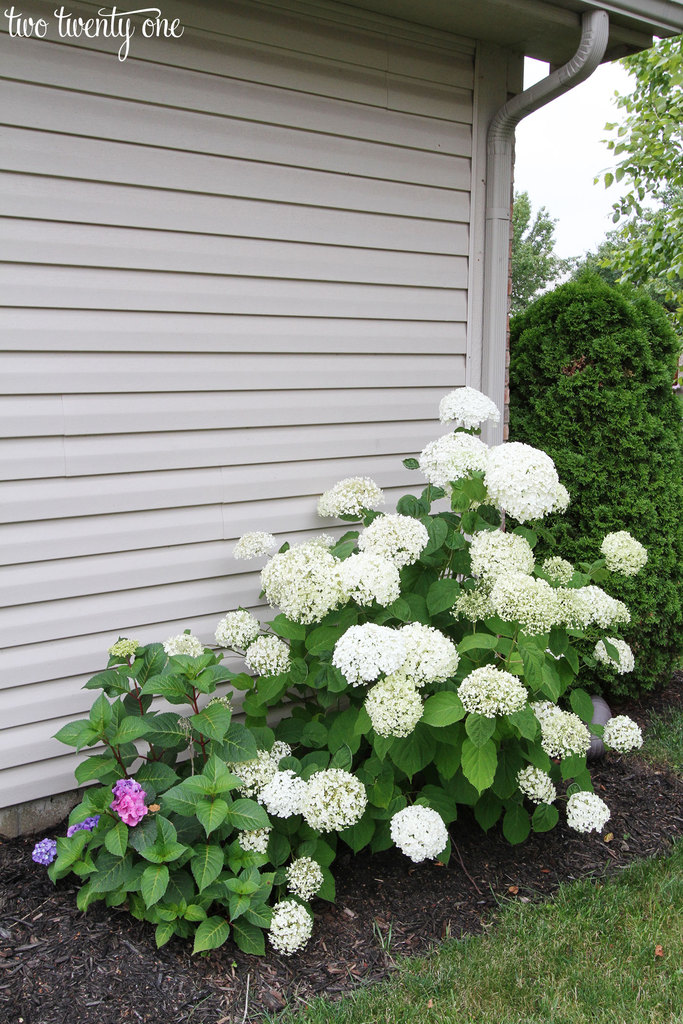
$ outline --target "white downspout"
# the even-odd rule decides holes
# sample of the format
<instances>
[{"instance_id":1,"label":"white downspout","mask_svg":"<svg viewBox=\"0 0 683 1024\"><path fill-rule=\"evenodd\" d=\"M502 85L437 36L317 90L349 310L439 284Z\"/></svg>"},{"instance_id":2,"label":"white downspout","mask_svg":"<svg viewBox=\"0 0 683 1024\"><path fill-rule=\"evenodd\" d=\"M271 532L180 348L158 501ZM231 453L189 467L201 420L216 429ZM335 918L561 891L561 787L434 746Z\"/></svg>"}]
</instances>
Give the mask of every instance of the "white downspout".
<instances>
[{"instance_id":1,"label":"white downspout","mask_svg":"<svg viewBox=\"0 0 683 1024\"><path fill-rule=\"evenodd\" d=\"M541 81L510 99L495 115L488 129L485 231L483 341L482 389L503 411L505 392L505 361L508 303L511 186L513 178L513 152L515 128L522 119L588 78L600 63L605 52L609 34L609 19L606 12L600 10L584 14L582 18L582 33L578 50L571 60ZM487 441L500 444L503 438L502 417L501 424L491 429Z\"/></svg>"}]
</instances>

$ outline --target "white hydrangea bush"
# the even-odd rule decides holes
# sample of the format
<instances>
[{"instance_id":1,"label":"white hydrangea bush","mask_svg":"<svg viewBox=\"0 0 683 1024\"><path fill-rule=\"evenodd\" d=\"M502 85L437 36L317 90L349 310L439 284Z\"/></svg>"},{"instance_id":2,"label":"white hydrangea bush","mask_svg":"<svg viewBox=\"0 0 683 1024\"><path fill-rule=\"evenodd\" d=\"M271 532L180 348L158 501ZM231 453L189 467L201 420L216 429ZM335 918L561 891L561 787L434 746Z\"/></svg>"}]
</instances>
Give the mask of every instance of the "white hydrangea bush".
<instances>
[{"instance_id":1,"label":"white hydrangea bush","mask_svg":"<svg viewBox=\"0 0 683 1024\"><path fill-rule=\"evenodd\" d=\"M593 793L587 759L594 732L618 754L638 747L643 739L637 724L619 715L602 729L592 726L593 704L584 684L597 663L618 674L634 669L634 653L618 633L630 618L628 607L609 593L608 571L631 576L646 564L647 552L625 531L608 534L593 565L576 564L558 555L537 557L538 536L572 500L547 453L515 441L489 446L479 436L481 425L499 423L500 413L488 397L466 387L446 394L439 408L439 420L454 427L403 463L423 478L420 486L387 509L385 494L369 476L347 477L323 493L317 504L318 515L349 522L346 534L324 535L274 551L273 534L245 534L235 547L236 558L270 555L260 574L262 596L274 612L260 621L244 608L227 613L216 626L215 643L243 660L242 670L231 674L253 742L243 751L227 737L223 751L233 800L252 802L267 819L245 820L234 842L235 857L246 858L247 870L271 870L277 898L270 912L269 943L281 955L294 955L311 938L316 900L334 898L332 866L337 849L381 851L393 846L415 863L450 856L449 827L457 830L458 802L466 800L483 829L498 825L512 844L556 826L562 810L570 827L581 834L604 827L610 808ZM202 645L195 636L187 634L167 640L167 655L190 661L201 693ZM191 726L200 705L185 719L195 752L198 742Z\"/></svg>"}]
</instances>

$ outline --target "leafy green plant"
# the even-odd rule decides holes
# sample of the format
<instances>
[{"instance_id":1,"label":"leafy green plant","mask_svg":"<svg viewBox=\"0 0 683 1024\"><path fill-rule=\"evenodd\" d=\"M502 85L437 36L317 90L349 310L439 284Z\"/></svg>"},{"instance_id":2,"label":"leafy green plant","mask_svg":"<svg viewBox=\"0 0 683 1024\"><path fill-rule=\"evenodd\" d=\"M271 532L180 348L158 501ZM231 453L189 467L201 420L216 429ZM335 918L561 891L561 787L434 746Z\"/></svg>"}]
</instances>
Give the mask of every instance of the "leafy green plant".
<instances>
[{"instance_id":1,"label":"leafy green plant","mask_svg":"<svg viewBox=\"0 0 683 1024\"><path fill-rule=\"evenodd\" d=\"M615 596L628 604L633 620L622 631L636 655L636 670L627 676L594 670L591 681L611 693L636 695L665 682L679 654L683 632L683 436L680 407L672 392L678 352L677 342L660 307L645 296L623 287L611 287L594 276L587 275L541 297L511 323L510 408L510 437L516 440L545 447L572 495L567 513L553 525L551 540L540 538L538 551L580 561L590 559L605 533L623 527L632 531L648 549L648 563L639 577L615 577L610 585Z\"/></svg>"},{"instance_id":2,"label":"leafy green plant","mask_svg":"<svg viewBox=\"0 0 683 1024\"><path fill-rule=\"evenodd\" d=\"M593 730L615 749L629 749L642 741L636 724L623 717L589 729L594 706L579 677L599 659L622 672L631 668L631 651L618 634L629 610L594 584L612 571L634 574L648 558L645 549L627 533L614 533L603 542L603 557L577 568L558 557L537 565L533 548L548 532L541 519L565 507L568 497L549 456L526 445L506 444L490 450L479 438L478 422L500 415L486 396L462 388L442 401L441 418L459 425L404 463L430 481L421 494L401 497L395 514L381 515L382 491L367 477L342 481L320 498L319 512L354 523L340 539L321 536L292 547L285 543L260 574L266 599L282 609L264 629L245 609L230 612L217 624L216 643L243 656L250 673L230 671L189 632L145 647L123 638L111 647L109 665L86 685L101 690L87 719L64 726L57 738L79 749L96 748L75 771L79 783L96 782L73 813L67 837L38 844L33 859L50 866L53 880L72 871L84 881L77 900L83 910L98 899L156 925L157 943L193 936L195 952L220 946L229 936L246 952L263 953L265 929L275 950L289 956L305 943L312 932L311 898L335 899L332 865L339 844L378 852L395 845L414 861L450 857L449 826L465 804L485 831L499 823L511 844L553 828L565 803L568 823L580 833L602 828L610 810L594 792L585 759ZM270 534L246 534L235 547L236 557L257 557L275 547ZM230 697L211 697L218 684L242 695L243 723L232 721ZM501 530L504 514L519 521L511 533Z\"/></svg>"}]
</instances>

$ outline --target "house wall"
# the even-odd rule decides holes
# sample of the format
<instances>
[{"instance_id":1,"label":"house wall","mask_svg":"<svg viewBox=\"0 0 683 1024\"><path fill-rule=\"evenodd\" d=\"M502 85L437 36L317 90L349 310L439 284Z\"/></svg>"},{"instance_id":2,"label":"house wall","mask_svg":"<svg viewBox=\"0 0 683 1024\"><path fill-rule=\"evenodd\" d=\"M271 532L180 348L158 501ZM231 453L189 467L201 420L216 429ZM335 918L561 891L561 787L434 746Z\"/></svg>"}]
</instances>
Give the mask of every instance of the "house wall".
<instances>
[{"instance_id":1,"label":"house wall","mask_svg":"<svg viewBox=\"0 0 683 1024\"><path fill-rule=\"evenodd\" d=\"M0 179L0 227L5 264L2 291L4 347L0 411L5 437L0 495L5 555L0 618L0 807L72 789L77 756L51 738L64 723L87 712L93 695L81 685L106 663L106 649L121 635L158 641L187 627L210 643L217 619L232 607L257 605L258 578L230 556L234 540L247 530L265 529L296 540L323 525L314 512L316 495L345 475L372 475L388 492L388 502L413 481L400 462L440 432L435 420L438 397L467 378L468 283L477 276L471 257L483 227L469 229L475 43L327 4L232 2L164 5L164 16L183 19L182 40L133 39L129 59L118 62L111 41L0 38L3 175ZM499 68L492 71L496 103L505 99ZM70 6L95 13L99 3Z\"/></svg>"}]
</instances>

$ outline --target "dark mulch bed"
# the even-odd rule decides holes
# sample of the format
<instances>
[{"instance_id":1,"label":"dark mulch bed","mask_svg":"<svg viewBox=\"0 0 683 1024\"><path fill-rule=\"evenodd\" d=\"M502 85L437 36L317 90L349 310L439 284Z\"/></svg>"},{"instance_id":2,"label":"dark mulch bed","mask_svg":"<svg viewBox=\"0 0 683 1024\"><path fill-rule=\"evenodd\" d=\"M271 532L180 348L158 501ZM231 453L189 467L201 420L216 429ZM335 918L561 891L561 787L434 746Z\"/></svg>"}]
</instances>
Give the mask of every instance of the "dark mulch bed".
<instances>
[{"instance_id":1,"label":"dark mulch bed","mask_svg":"<svg viewBox=\"0 0 683 1024\"><path fill-rule=\"evenodd\" d=\"M266 958L249 957L229 944L207 956L190 957L188 945L176 939L157 951L152 927L133 920L123 909L109 910L97 903L84 915L76 909L76 888L67 877L54 888L42 869L30 860L36 836L0 843L0 1021L15 1024L113 1024L142 1021L151 1024L235 1024L321 993L332 997L386 976L392 968L374 929L391 938L391 955L423 952L441 938L479 931L500 899L535 900L550 895L562 881L614 872L635 859L667 851L675 837L683 835L683 783L668 772L651 768L635 759L611 754L593 772L597 792L604 795L612 811L609 843L601 836L582 837L562 826L547 834L531 836L521 847L510 847L496 829L486 836L464 816L453 829L454 854L448 868L431 863L416 866L394 850L378 856L340 857L336 865L338 896L336 905L318 904L313 940L302 954L287 959L270 952ZM683 705L683 674L678 672L666 692L623 708L645 725L648 711Z\"/></svg>"}]
</instances>

